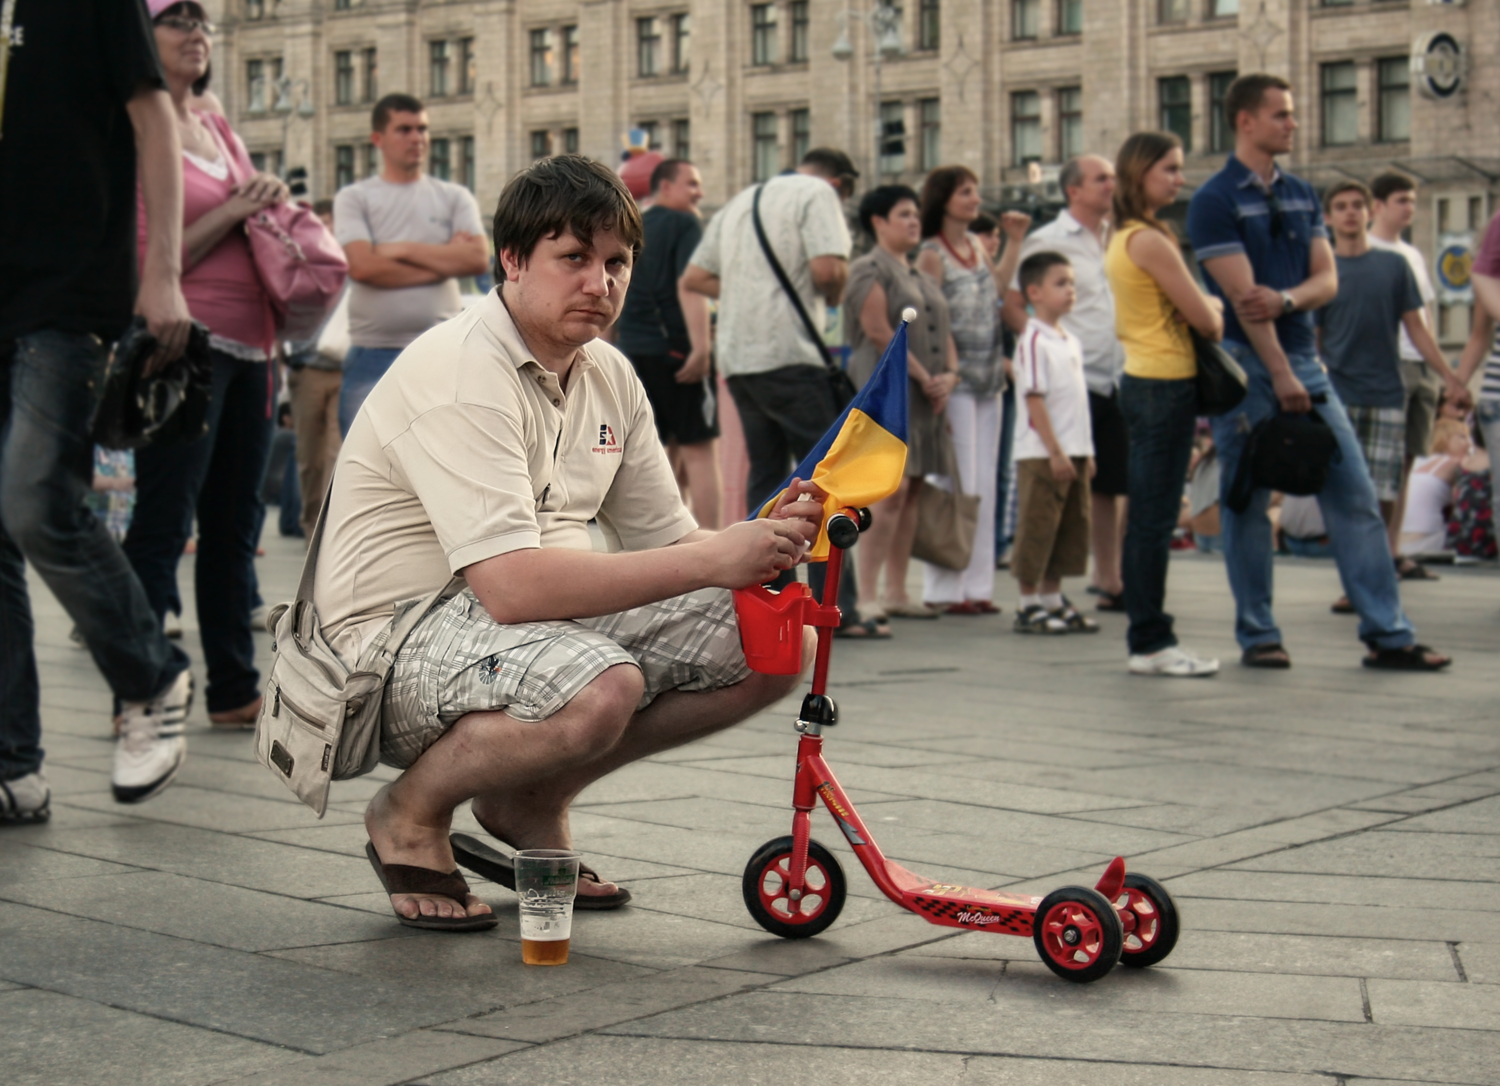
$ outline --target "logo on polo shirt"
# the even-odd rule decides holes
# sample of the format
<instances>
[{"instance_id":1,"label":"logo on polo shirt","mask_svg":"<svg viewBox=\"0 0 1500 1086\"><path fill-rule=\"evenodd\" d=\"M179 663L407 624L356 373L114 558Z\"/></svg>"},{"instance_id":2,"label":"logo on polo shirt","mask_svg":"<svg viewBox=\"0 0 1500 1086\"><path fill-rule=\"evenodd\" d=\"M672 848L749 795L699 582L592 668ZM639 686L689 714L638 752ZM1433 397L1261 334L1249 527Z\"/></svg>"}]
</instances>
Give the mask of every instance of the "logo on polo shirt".
<instances>
[{"instance_id":1,"label":"logo on polo shirt","mask_svg":"<svg viewBox=\"0 0 1500 1086\"><path fill-rule=\"evenodd\" d=\"M612 453L616 454L623 453L623 447L618 444L612 427L602 422L599 427L597 444L591 451L598 453Z\"/></svg>"}]
</instances>

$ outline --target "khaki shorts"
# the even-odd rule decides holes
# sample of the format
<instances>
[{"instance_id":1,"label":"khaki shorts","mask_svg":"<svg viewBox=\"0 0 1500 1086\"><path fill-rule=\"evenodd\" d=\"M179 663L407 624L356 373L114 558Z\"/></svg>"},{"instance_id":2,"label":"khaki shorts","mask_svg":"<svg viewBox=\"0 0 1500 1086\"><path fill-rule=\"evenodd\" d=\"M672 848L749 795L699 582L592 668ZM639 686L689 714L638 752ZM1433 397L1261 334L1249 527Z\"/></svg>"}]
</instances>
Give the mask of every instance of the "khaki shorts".
<instances>
[{"instance_id":1,"label":"khaki shorts","mask_svg":"<svg viewBox=\"0 0 1500 1086\"><path fill-rule=\"evenodd\" d=\"M1405 397L1405 458L1410 460L1429 455L1439 399L1443 390L1442 380L1424 363L1402 360L1401 366Z\"/></svg>"},{"instance_id":2,"label":"khaki shorts","mask_svg":"<svg viewBox=\"0 0 1500 1086\"><path fill-rule=\"evenodd\" d=\"M582 620L498 624L468 589L434 608L415 628L397 655L382 705L381 761L405 769L467 712L501 710L517 720L536 723L551 717L609 667L628 663L639 668L646 684L641 709L666 690L707 691L736 684L751 675L742 650L731 594L724 589L705 589L620 613Z\"/></svg>"},{"instance_id":3,"label":"khaki shorts","mask_svg":"<svg viewBox=\"0 0 1500 1086\"><path fill-rule=\"evenodd\" d=\"M1086 458L1074 457L1072 461L1079 477L1072 483L1060 484L1053 478L1050 462L1044 459L1024 459L1016 461L1018 485L1017 530L1011 561L1011 573L1020 583L1033 584L1086 574L1090 547L1090 489Z\"/></svg>"}]
</instances>

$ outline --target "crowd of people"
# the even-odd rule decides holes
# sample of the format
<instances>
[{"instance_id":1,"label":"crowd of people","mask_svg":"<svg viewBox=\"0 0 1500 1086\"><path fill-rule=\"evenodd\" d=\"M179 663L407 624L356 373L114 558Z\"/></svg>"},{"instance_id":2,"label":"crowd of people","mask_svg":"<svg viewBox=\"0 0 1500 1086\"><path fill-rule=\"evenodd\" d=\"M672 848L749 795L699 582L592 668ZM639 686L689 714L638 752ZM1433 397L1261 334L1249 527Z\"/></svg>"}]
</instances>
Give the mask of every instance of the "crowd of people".
<instances>
[{"instance_id":1,"label":"crowd of people","mask_svg":"<svg viewBox=\"0 0 1500 1086\"><path fill-rule=\"evenodd\" d=\"M1101 632L1063 590L1091 571L1096 611L1125 613L1128 671L1176 678L1214 675L1220 663L1178 645L1167 603L1170 553L1186 522L1202 549L1223 553L1244 667L1287 668L1293 661L1271 607L1273 548L1333 556L1371 668L1437 671L1451 659L1418 641L1399 599L1401 582L1434 576L1418 558L1447 551L1494 556L1487 453L1500 434L1500 225L1492 225L1475 259L1476 321L1460 362L1450 368L1431 334L1431 290L1421 256L1400 238L1415 214L1414 183L1394 172L1317 191L1277 166L1297 129L1292 87L1274 75L1240 77L1225 101L1236 150L1188 202L1185 240L1162 216L1184 189L1182 143L1167 132L1133 134L1112 158L1085 154L1062 168L1066 208L1039 229L1021 212L983 215L977 175L961 164L932 170L920 189L880 184L854 201L860 174L842 150L814 148L793 171L748 188L703 222L701 176L688 160L661 161L639 203L614 170L574 154L535 162L499 196L491 245L472 193L427 174L427 112L415 97L388 94L371 115L383 169L318 209L347 254L349 289L312 337L286 344L241 223L291 198L280 178L257 171L209 89L213 27L194 0L24 5L25 47L13 49L0 158L4 242L0 254L0 823L48 816L27 562L61 601L115 695L114 797L139 803L167 788L183 761L194 682L187 655L168 635L182 553L196 546L196 595L211 725L247 729L265 714L252 621L279 382L297 452L271 488L302 497L281 530L307 538L311 597L323 638L350 668L388 653L379 738L381 759L403 772L369 804L369 856L404 925L470 931L495 925L454 864L496 878L504 856L446 831L464 802L493 837L517 848L569 847L568 806L585 786L629 762L730 726L787 694L798 678L751 673L740 649L729 588L793 580L819 530L826 494L790 473L868 379L905 319L909 405L905 478L882 502L840 588L844 638L890 638L894 620L997 615L997 564L1016 580L1015 631L1035 636ZM195 441L122 453L94 449L89 426L109 352L134 312L157 339L148 373L177 364L193 321L207 329L211 378L206 432ZM1256 488L1239 508L1224 501L1258 423L1278 414L1317 414L1338 446L1323 489L1310 504ZM745 433L749 519L723 528L719 376ZM1240 406L1204 420L1198 358L1214 342L1240 363L1247 385ZM25 165L62 127L81 162L55 190L32 185ZM630 893L586 869L581 907L618 908ZM969 511L942 540L923 511L934 501ZM500 284L464 307L459 281L492 273ZM837 306L848 358L841 366L825 331ZM912 558L927 558L919 600L907 594ZM403 642L387 645L399 617L423 598ZM81 40L70 10L98 8ZM44 119L15 101L56 102ZM66 48L81 68L48 62Z\"/></svg>"}]
</instances>

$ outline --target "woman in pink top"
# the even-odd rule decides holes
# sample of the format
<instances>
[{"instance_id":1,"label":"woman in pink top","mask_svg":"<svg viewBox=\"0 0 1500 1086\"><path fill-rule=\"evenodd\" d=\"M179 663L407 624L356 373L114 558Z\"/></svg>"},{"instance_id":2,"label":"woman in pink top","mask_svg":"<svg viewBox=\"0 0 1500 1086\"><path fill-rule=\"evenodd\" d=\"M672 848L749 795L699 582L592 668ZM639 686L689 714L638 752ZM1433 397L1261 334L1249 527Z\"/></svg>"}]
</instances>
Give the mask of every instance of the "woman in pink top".
<instances>
[{"instance_id":1,"label":"woman in pink top","mask_svg":"<svg viewBox=\"0 0 1500 1086\"><path fill-rule=\"evenodd\" d=\"M212 28L200 4L173 0L148 0L158 48L177 116L183 149L184 203L183 293L193 317L211 331L213 378L206 435L187 445L143 448L136 453L138 504L124 548L158 616L181 611L176 569L197 519L199 539L195 571L197 610L207 672L206 700L211 722L220 727L252 727L260 704L250 613L258 601L254 557L264 512L258 494L271 440L268 370L275 344L275 323L269 299L259 280L242 224L250 215L287 198L287 189L276 177L255 171L244 148L221 115L191 109L191 98L207 89ZM144 238L144 207L137 215Z\"/></svg>"}]
</instances>

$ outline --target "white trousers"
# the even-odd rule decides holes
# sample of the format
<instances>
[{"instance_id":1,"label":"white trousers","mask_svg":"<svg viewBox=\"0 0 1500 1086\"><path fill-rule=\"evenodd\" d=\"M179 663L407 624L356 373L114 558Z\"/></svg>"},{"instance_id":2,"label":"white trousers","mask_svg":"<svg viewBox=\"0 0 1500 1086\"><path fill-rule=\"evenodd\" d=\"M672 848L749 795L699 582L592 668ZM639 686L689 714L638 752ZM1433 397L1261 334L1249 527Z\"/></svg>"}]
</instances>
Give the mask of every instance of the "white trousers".
<instances>
[{"instance_id":1,"label":"white trousers","mask_svg":"<svg viewBox=\"0 0 1500 1086\"><path fill-rule=\"evenodd\" d=\"M951 395L944 413L951 428L961 485L966 494L978 493L981 499L971 561L966 569L957 572L924 563L924 601L935 604L988 600L992 599L995 576L994 538L997 469L1001 426L1001 406L998 396L976 397L960 388Z\"/></svg>"}]
</instances>

